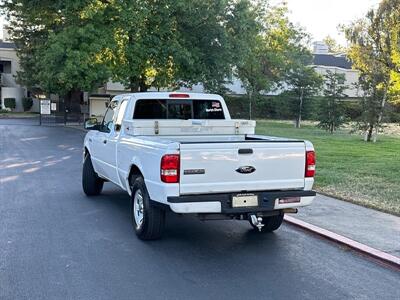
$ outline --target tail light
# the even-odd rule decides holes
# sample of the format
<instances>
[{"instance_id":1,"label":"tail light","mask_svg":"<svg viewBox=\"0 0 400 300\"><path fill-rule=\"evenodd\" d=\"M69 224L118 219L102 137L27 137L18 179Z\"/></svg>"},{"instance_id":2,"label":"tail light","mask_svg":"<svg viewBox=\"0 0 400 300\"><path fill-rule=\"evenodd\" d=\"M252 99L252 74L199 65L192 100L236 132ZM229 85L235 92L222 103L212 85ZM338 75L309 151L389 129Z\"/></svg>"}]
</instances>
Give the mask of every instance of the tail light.
<instances>
[{"instance_id":1,"label":"tail light","mask_svg":"<svg viewBox=\"0 0 400 300\"><path fill-rule=\"evenodd\" d=\"M165 182L166 183L178 183L179 181L180 165L180 158L179 154L171 154L169 155L164 155L161 160L160 172L161 176L161 181Z\"/></svg>"},{"instance_id":2,"label":"tail light","mask_svg":"<svg viewBox=\"0 0 400 300\"><path fill-rule=\"evenodd\" d=\"M168 95L170 96L168 97L173 98L190 98L190 95L189 94L179 93L173 93Z\"/></svg>"},{"instance_id":3,"label":"tail light","mask_svg":"<svg viewBox=\"0 0 400 300\"><path fill-rule=\"evenodd\" d=\"M315 152L313 151L307 151L306 154L305 174L305 177L313 177L315 176L316 164L316 159Z\"/></svg>"}]
</instances>

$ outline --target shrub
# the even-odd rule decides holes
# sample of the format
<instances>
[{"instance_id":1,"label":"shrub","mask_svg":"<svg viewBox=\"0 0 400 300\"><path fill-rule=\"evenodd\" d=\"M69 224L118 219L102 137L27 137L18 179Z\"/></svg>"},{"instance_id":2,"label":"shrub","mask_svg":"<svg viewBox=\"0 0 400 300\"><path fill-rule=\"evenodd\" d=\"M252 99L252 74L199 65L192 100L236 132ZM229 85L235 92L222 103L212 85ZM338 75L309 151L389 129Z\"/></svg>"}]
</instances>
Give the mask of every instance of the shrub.
<instances>
[{"instance_id":1,"label":"shrub","mask_svg":"<svg viewBox=\"0 0 400 300\"><path fill-rule=\"evenodd\" d=\"M384 118L384 122L396 123L400 123L400 105L396 105L389 103L388 102L385 108Z\"/></svg>"},{"instance_id":2,"label":"shrub","mask_svg":"<svg viewBox=\"0 0 400 300\"><path fill-rule=\"evenodd\" d=\"M253 118L266 119L295 119L296 111L298 104L298 100L297 98L287 94L282 94L278 96L271 96L259 95L255 97L252 108L253 114ZM229 95L224 97L232 118L240 118L247 119L249 116L249 101L247 96L233 96ZM317 99L313 97L304 100L303 109L303 115L304 119L312 119L317 106Z\"/></svg>"},{"instance_id":3,"label":"shrub","mask_svg":"<svg viewBox=\"0 0 400 300\"><path fill-rule=\"evenodd\" d=\"M24 111L29 111L31 108L33 104L33 102L32 98L28 97L26 97L22 99L22 103Z\"/></svg>"},{"instance_id":4,"label":"shrub","mask_svg":"<svg viewBox=\"0 0 400 300\"><path fill-rule=\"evenodd\" d=\"M298 109L298 99L287 93L283 93L276 96L268 96L260 95L255 98L253 105L253 118L266 119L277 119L294 120ZM224 97L232 118L242 118L247 119L249 116L249 101L247 96L243 95L237 96L227 95ZM304 98L302 118L305 120L318 120L320 113L320 109L323 103L327 101L327 98L323 96L313 96L315 97ZM362 113L362 106L359 99L354 99L350 101L344 100L341 104L345 120L352 121L358 121ZM392 110L386 114L386 119L389 119L393 122L398 122L400 115L400 107L394 108L387 104L387 110Z\"/></svg>"},{"instance_id":5,"label":"shrub","mask_svg":"<svg viewBox=\"0 0 400 300\"><path fill-rule=\"evenodd\" d=\"M13 109L17 108L16 107L16 99L14 98L5 98L4 100L4 104L6 108Z\"/></svg>"},{"instance_id":6,"label":"shrub","mask_svg":"<svg viewBox=\"0 0 400 300\"><path fill-rule=\"evenodd\" d=\"M343 106L342 106L344 114L345 118L352 121L358 120L361 117L362 113L362 106L359 99L355 100L349 101L343 101Z\"/></svg>"},{"instance_id":7,"label":"shrub","mask_svg":"<svg viewBox=\"0 0 400 300\"><path fill-rule=\"evenodd\" d=\"M244 96L231 96L226 95L224 98L228 107L230 113L232 118L248 118L248 99Z\"/></svg>"}]
</instances>

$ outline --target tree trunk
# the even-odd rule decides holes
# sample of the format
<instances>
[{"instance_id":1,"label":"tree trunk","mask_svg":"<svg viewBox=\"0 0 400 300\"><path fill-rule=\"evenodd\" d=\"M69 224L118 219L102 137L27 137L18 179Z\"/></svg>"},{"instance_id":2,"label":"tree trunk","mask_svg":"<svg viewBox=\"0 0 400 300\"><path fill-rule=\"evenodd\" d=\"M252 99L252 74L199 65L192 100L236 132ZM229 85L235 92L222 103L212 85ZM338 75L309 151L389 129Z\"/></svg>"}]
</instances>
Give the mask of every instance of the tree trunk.
<instances>
[{"instance_id":1,"label":"tree trunk","mask_svg":"<svg viewBox=\"0 0 400 300\"><path fill-rule=\"evenodd\" d=\"M133 92L139 92L139 87L137 83L138 82L133 82L131 81L129 85L130 91Z\"/></svg>"},{"instance_id":2,"label":"tree trunk","mask_svg":"<svg viewBox=\"0 0 400 300\"><path fill-rule=\"evenodd\" d=\"M370 142L371 140L374 127L373 124L369 124L369 127L368 128L364 139L366 142Z\"/></svg>"},{"instance_id":3,"label":"tree trunk","mask_svg":"<svg viewBox=\"0 0 400 300\"><path fill-rule=\"evenodd\" d=\"M249 98L249 120L253 119L252 118L252 101L253 93L251 89L248 94Z\"/></svg>"},{"instance_id":4,"label":"tree trunk","mask_svg":"<svg viewBox=\"0 0 400 300\"><path fill-rule=\"evenodd\" d=\"M147 92L148 88L148 87L145 81L145 77L144 75L140 77L138 77L134 76L129 78L129 87L131 92Z\"/></svg>"},{"instance_id":5,"label":"tree trunk","mask_svg":"<svg viewBox=\"0 0 400 300\"><path fill-rule=\"evenodd\" d=\"M299 98L299 109L298 116L296 120L296 128L300 128L301 124L302 113L303 99L304 92L302 88L301 91Z\"/></svg>"},{"instance_id":6,"label":"tree trunk","mask_svg":"<svg viewBox=\"0 0 400 300\"><path fill-rule=\"evenodd\" d=\"M148 88L148 86L146 84L144 79L140 79L139 84L140 92L147 92Z\"/></svg>"},{"instance_id":7,"label":"tree trunk","mask_svg":"<svg viewBox=\"0 0 400 300\"><path fill-rule=\"evenodd\" d=\"M133 76L129 78L129 88L131 92L139 92L139 79L135 76Z\"/></svg>"},{"instance_id":8,"label":"tree trunk","mask_svg":"<svg viewBox=\"0 0 400 300\"><path fill-rule=\"evenodd\" d=\"M373 137L373 142L375 143L377 139L378 132L381 121L382 121L384 109L387 97L388 89L388 83L385 83L385 89L384 94L382 98L380 109L378 116L377 125L376 123L375 130L375 134Z\"/></svg>"},{"instance_id":9,"label":"tree trunk","mask_svg":"<svg viewBox=\"0 0 400 300\"><path fill-rule=\"evenodd\" d=\"M83 99L83 92L80 90L75 89L68 92L62 97L63 101L64 109L64 121L65 125L68 122L69 116L73 116L74 118L78 117L80 119L79 115L81 112L81 106Z\"/></svg>"}]
</instances>

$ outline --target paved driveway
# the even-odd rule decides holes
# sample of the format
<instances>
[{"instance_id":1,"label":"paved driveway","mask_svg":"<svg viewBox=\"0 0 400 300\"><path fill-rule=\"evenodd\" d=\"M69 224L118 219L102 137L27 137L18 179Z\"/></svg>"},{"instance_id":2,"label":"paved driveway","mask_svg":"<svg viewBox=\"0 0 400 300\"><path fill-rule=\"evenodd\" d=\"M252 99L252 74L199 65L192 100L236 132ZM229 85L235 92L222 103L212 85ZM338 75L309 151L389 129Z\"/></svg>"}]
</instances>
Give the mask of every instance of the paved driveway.
<instances>
[{"instance_id":1,"label":"paved driveway","mask_svg":"<svg viewBox=\"0 0 400 300\"><path fill-rule=\"evenodd\" d=\"M382 267L352 252L285 225L274 234L260 235L251 231L247 222L233 221L205 221L169 214L165 236L161 241L143 242L135 237L129 219L129 197L111 184L106 184L103 195L88 199L81 190L80 175L83 132L74 129L50 127L2 125L0 120L0 299L238 299L400 299L400 274Z\"/></svg>"}]
</instances>

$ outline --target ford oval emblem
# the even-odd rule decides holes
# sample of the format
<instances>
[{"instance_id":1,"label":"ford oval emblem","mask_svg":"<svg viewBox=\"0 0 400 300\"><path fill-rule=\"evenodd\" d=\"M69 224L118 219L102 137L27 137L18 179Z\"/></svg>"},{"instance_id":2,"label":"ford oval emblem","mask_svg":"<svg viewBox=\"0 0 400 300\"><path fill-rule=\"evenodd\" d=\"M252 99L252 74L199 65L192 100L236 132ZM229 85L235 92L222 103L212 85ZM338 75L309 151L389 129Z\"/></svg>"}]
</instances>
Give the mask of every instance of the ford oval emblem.
<instances>
[{"instance_id":1,"label":"ford oval emblem","mask_svg":"<svg viewBox=\"0 0 400 300\"><path fill-rule=\"evenodd\" d=\"M247 174L252 173L256 170L253 166L243 166L236 169L236 172L243 174Z\"/></svg>"}]
</instances>

